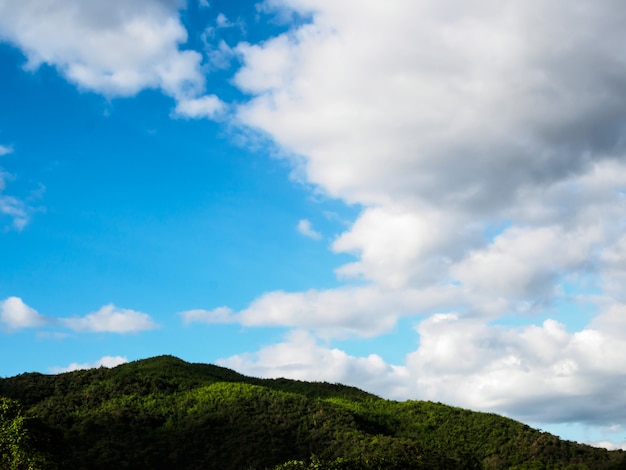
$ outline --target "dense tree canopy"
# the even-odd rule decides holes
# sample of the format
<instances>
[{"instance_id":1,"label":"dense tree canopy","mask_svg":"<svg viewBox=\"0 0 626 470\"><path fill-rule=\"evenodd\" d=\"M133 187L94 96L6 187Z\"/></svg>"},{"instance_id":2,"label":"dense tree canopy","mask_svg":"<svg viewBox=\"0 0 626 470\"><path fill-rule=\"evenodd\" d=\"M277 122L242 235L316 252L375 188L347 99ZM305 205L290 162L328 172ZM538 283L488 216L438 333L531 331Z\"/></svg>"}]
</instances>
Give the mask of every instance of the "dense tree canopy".
<instances>
[{"instance_id":1,"label":"dense tree canopy","mask_svg":"<svg viewBox=\"0 0 626 470\"><path fill-rule=\"evenodd\" d=\"M50 469L56 467L49 452L51 436L39 420L25 415L21 405L16 400L0 397L0 470L25 470Z\"/></svg>"},{"instance_id":2,"label":"dense tree canopy","mask_svg":"<svg viewBox=\"0 0 626 470\"><path fill-rule=\"evenodd\" d=\"M205 364L189 364L168 355L127 364L111 369L95 369L56 375L27 374L0 380L1 423L2 469L51 468L55 459L61 469L142 469L165 468L190 469L436 469L440 468L459 469L609 469L626 468L624 454L567 442L497 415L473 412L436 403L415 401L399 402L384 400L357 389L336 384L249 378L227 369ZM57 456L45 452L52 439L56 439Z\"/></svg>"}]
</instances>

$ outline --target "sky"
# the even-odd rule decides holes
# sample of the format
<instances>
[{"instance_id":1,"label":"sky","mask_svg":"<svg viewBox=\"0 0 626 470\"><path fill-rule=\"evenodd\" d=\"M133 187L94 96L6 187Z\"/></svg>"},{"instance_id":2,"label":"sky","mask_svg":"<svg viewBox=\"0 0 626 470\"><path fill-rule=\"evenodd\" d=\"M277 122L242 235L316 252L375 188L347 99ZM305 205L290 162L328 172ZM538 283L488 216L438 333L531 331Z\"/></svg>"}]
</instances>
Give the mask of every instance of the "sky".
<instances>
[{"instance_id":1,"label":"sky","mask_svg":"<svg viewBox=\"0 0 626 470\"><path fill-rule=\"evenodd\" d=\"M346 383L394 400L429 400L508 416L568 439L613 448L626 448L626 52L626 11L618 0L511 0L503 3L480 0L229 0L0 0L0 377L33 371L49 373L118 364L167 353L191 362L216 363L248 375Z\"/></svg>"}]
</instances>

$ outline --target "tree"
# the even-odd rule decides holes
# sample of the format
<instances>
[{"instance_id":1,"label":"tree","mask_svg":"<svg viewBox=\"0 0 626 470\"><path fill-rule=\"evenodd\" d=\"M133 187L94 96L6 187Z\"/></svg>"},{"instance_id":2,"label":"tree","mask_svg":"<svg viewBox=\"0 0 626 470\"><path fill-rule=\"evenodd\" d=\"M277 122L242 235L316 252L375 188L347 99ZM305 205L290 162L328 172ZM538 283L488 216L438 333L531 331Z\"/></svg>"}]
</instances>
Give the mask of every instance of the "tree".
<instances>
[{"instance_id":1,"label":"tree","mask_svg":"<svg viewBox=\"0 0 626 470\"><path fill-rule=\"evenodd\" d=\"M45 449L48 440L40 421L25 415L23 409L18 401L6 398L0 396L0 470L30 470L49 469L55 467Z\"/></svg>"}]
</instances>

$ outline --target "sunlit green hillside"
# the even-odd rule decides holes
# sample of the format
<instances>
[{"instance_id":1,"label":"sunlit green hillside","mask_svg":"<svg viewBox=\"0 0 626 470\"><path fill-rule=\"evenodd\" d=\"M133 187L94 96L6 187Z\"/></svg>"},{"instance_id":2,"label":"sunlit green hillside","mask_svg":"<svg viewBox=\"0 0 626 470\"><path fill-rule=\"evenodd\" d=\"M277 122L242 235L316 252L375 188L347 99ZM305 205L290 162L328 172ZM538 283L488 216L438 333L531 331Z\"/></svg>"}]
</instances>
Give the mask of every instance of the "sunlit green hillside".
<instances>
[{"instance_id":1,"label":"sunlit green hillside","mask_svg":"<svg viewBox=\"0 0 626 470\"><path fill-rule=\"evenodd\" d=\"M0 468L27 468L25 457L16 452L14 421L19 414L28 451L35 454L31 468L90 469L248 469L297 468L464 469L474 468L497 469L511 468L526 469L626 469L626 454L563 441L514 421L493 414L479 413L430 402L399 402L384 400L355 388L335 384L249 378L224 368L203 364L190 364L168 355L126 364L110 369L102 368L56 375L26 374L0 380L0 396L12 399L13 412L0 415L2 438Z\"/></svg>"}]
</instances>

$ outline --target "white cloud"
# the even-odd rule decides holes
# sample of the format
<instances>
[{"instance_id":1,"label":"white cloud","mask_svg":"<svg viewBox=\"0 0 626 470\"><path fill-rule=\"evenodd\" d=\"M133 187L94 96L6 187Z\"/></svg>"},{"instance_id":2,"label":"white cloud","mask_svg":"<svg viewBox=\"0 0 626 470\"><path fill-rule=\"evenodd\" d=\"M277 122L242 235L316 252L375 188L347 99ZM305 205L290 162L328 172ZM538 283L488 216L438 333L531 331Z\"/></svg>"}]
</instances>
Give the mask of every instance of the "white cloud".
<instances>
[{"instance_id":1,"label":"white cloud","mask_svg":"<svg viewBox=\"0 0 626 470\"><path fill-rule=\"evenodd\" d=\"M216 69L226 69L231 65L231 61L236 57L236 51L232 48L224 41L220 40L216 47L211 40L214 36L214 31L212 28L208 28L201 36L205 44L206 53L211 66Z\"/></svg>"},{"instance_id":2,"label":"white cloud","mask_svg":"<svg viewBox=\"0 0 626 470\"><path fill-rule=\"evenodd\" d=\"M406 356L405 364L398 365L388 364L375 354L364 357L353 357L338 349L320 345L310 334L300 331L293 332L281 343L267 346L256 352L240 354L220 360L220 364L250 375L269 377L286 377L304 380L325 380L353 385L389 398L433 400L473 409L502 413L527 422L546 423L570 422L593 426L618 425L626 420L626 399L621 392L626 384L623 372L626 362L621 352L626 346L626 338L614 334L610 328L596 329L591 325L577 332L568 332L562 324L549 319L539 326L513 327L488 325L475 319L464 319L455 314L435 314L422 321L418 326L419 348Z\"/></svg>"},{"instance_id":3,"label":"white cloud","mask_svg":"<svg viewBox=\"0 0 626 470\"><path fill-rule=\"evenodd\" d=\"M505 206L523 186L555 181L585 169L590 159L619 155L621 147L618 138L623 98L621 82L610 80L614 70L622 68L623 58L605 41L592 39L597 29L617 40L624 35L615 19L616 3L591 6L583 0L566 9L564 3L516 2L490 9L480 2L401 2L384 8L373 2L316 2L314 6L304 2L271 2L303 11L314 9L313 23L260 45L239 47L247 66L237 75L237 84L258 96L239 110L242 121L267 132L293 153L306 156L307 177L331 193L350 201L381 204L394 200L421 199L444 208L457 206L482 211ZM559 32L566 32L567 42L554 42Z\"/></svg>"},{"instance_id":4,"label":"white cloud","mask_svg":"<svg viewBox=\"0 0 626 470\"><path fill-rule=\"evenodd\" d=\"M4 195L0 193L0 214L3 214L7 216L12 220L11 224L13 228L19 231L23 229L27 225L30 220L29 209L27 205L21 199L11 196ZM1 183L0 185L0 192L1 190ZM1 174L0 179L1 181Z\"/></svg>"},{"instance_id":5,"label":"white cloud","mask_svg":"<svg viewBox=\"0 0 626 470\"><path fill-rule=\"evenodd\" d=\"M267 0L261 8L285 18L296 12L312 20L261 44L240 43L236 48L244 64L234 82L254 98L238 107L236 116L244 129L271 137L293 161L299 175L323 192L364 208L354 224L333 242L333 251L355 255L355 260L336 269L340 279L361 281L363 285L297 293L269 292L229 318L246 325L277 325L309 329L328 336L351 334L375 335L391 329L401 315L425 315L418 332L421 347L407 358L403 396L434 399L546 421L571 420L596 424L625 423L623 398L611 394L623 388L623 359L616 353L625 349L626 333L621 318L626 297L625 187L626 183L626 81L626 54L613 46L626 41L626 13L619 2L516 0L495 6L478 0L376 2L356 0ZM357 360L310 342L289 340L251 355L240 355L229 363L261 373L280 374L290 369L271 366L285 354L330 364L329 356L357 365ZM575 307L585 300L596 318L587 328L574 332L551 319L538 326L511 328L492 324L501 317L531 324L534 315L569 323L568 305ZM329 375L313 362L295 368L310 379ZM395 384L397 373L382 373L379 380ZM366 370L360 384L369 386Z\"/></svg>"},{"instance_id":6,"label":"white cloud","mask_svg":"<svg viewBox=\"0 0 626 470\"><path fill-rule=\"evenodd\" d=\"M416 284L422 285L437 282L442 278L453 260L458 259L463 253L463 248L467 249L476 244L476 228L459 225L461 217L437 211L427 206L419 210L402 207L390 207L366 207L350 230L341 235L333 244L333 251L340 253L350 253L358 256L358 261L340 267L337 272L341 277L363 279L394 288L401 288Z\"/></svg>"},{"instance_id":7,"label":"white cloud","mask_svg":"<svg viewBox=\"0 0 626 470\"><path fill-rule=\"evenodd\" d=\"M560 217L550 217L549 223L537 223L538 213L526 214L524 224L506 226L493 235L485 236L485 226L470 223L456 228L454 221L464 217L438 213L432 208L416 211L375 207L365 209L352 228L336 239L332 246L335 251L353 253L358 259L336 270L341 277L366 281L366 285L302 292L268 292L230 319L251 326L275 325L314 329L325 334L343 336L353 334L369 336L389 331L401 316L451 311L492 320L504 315L537 315L554 308L556 301L575 303L585 299L570 291L576 288L605 288L605 303L621 299L615 292L623 282L622 258L626 259L622 231L613 221L621 219L620 213L626 214L624 201L615 184L608 184L603 166L626 175L626 168L612 163L597 164L590 174L570 180L562 187L543 192L544 211L558 210L558 199L565 193L588 202ZM520 213L528 209L521 204L515 207ZM600 296L586 300L597 303ZM575 187L578 194L572 193L570 186Z\"/></svg>"},{"instance_id":8,"label":"white cloud","mask_svg":"<svg viewBox=\"0 0 626 470\"><path fill-rule=\"evenodd\" d=\"M605 441L596 441L598 442L593 442L589 444L596 447L605 448L609 450L626 450L626 441L619 442Z\"/></svg>"},{"instance_id":9,"label":"white cloud","mask_svg":"<svg viewBox=\"0 0 626 470\"><path fill-rule=\"evenodd\" d=\"M62 319L63 323L72 330L80 332L99 332L118 333L122 334L131 333L158 328L158 326L147 314L129 309L116 308L112 303L99 309L98 311L90 313L82 317L75 317Z\"/></svg>"},{"instance_id":10,"label":"white cloud","mask_svg":"<svg viewBox=\"0 0 626 470\"><path fill-rule=\"evenodd\" d=\"M353 357L338 349L332 349L319 345L311 335L303 331L295 331L288 334L285 342L266 347L255 353L245 353L217 361L219 365L237 370L256 377L284 377L299 380L313 380L356 385L371 392L391 396L405 394L406 372L404 368L388 365L379 356L372 354L363 358Z\"/></svg>"},{"instance_id":11,"label":"white cloud","mask_svg":"<svg viewBox=\"0 0 626 470\"><path fill-rule=\"evenodd\" d=\"M542 326L531 326L520 328L508 328L501 326L489 326L482 323L447 315L428 318L419 325L420 348L407 357L407 366L415 380L415 389L420 397L445 401L472 408L503 412L516 417L539 422L585 422L589 424L622 423L626 418L626 414L620 411L626 403L616 391L626 385L620 372L626 364L618 352L626 346L626 338L616 338L609 330L594 329L593 325L574 333L568 332L563 325L553 320L546 320Z\"/></svg>"},{"instance_id":12,"label":"white cloud","mask_svg":"<svg viewBox=\"0 0 626 470\"><path fill-rule=\"evenodd\" d=\"M105 2L86 2L79 0L26 0L18 2L0 0L0 38L19 47L27 57L26 69L34 70L44 63L53 66L68 80L81 88L110 96L131 96L145 89L159 89L176 100L183 109L190 106L203 117L213 117L213 112L209 112L209 100L214 100L214 96L201 97L205 90L205 79L201 53L180 48L187 40L187 32L179 17L179 9L183 4L178 0L139 0L131 2L116 0ZM189 104L200 100L203 106Z\"/></svg>"},{"instance_id":13,"label":"white cloud","mask_svg":"<svg viewBox=\"0 0 626 470\"><path fill-rule=\"evenodd\" d=\"M0 302L0 325L11 331L26 328L38 328L48 325L64 326L74 331L81 332L106 332L123 334L154 329L159 327L148 314L128 309L117 308L112 304L104 306L97 311L81 317L59 318L54 318L43 315L23 302L21 298L13 296ZM56 333L57 337L65 337L64 333Z\"/></svg>"},{"instance_id":14,"label":"white cloud","mask_svg":"<svg viewBox=\"0 0 626 470\"><path fill-rule=\"evenodd\" d=\"M72 363L66 367L51 367L50 373L57 374L79 370L84 370L88 369L104 367L108 368L112 368L117 366L128 362L127 358L120 356L105 356L94 362L90 363Z\"/></svg>"},{"instance_id":15,"label":"white cloud","mask_svg":"<svg viewBox=\"0 0 626 470\"><path fill-rule=\"evenodd\" d=\"M216 19L216 26L219 28L225 28L232 27L233 25L223 13L219 13Z\"/></svg>"},{"instance_id":16,"label":"white cloud","mask_svg":"<svg viewBox=\"0 0 626 470\"><path fill-rule=\"evenodd\" d=\"M626 149L622 131L626 116L623 83L613 79L615 71L626 68L626 59L610 45L626 35L616 18L623 13L616 3L591 4L583 0L571 4L517 1L491 8L480 2L401 2L391 7L376 2L276 1L266 2L264 8L311 14L312 22L258 45L242 43L237 49L244 63L234 81L254 98L238 107L239 122L269 135L289 153L307 179L329 194L365 207L353 225L333 243L334 252L355 254L356 260L337 269L340 278L365 281L385 290L430 291L449 285L461 312L494 317L505 314L535 314L567 296L565 284L588 278L616 299L623 284L618 267L622 256L620 241L626 209L623 193ZM275 300L282 306L284 294L268 293L252 305ZM392 321L398 314L381 306L381 315ZM301 317L319 310L300 306ZM289 295L289 299L306 298L306 293ZM427 314L418 304L410 311ZM315 305L318 296L307 296Z\"/></svg>"},{"instance_id":17,"label":"white cloud","mask_svg":"<svg viewBox=\"0 0 626 470\"><path fill-rule=\"evenodd\" d=\"M206 323L211 324L228 323L232 323L235 321L232 317L233 312L230 308L224 307L219 307L208 312L207 310L197 309L180 312L177 314L182 317L185 324L196 323Z\"/></svg>"},{"instance_id":18,"label":"white cloud","mask_svg":"<svg viewBox=\"0 0 626 470\"><path fill-rule=\"evenodd\" d=\"M606 96L622 99L621 84L608 79L622 61L604 41L589 43L587 32L597 29L616 37L625 35L613 16L612 4L592 7L592 20L574 7L563 17L561 10L538 2L516 2L488 10L478 2L404 2L402 8L385 8L374 3L274 1L264 7L289 8L314 15L312 23L259 45L241 44L238 48L245 65L236 78L236 84L257 97L239 108L239 120L266 133L294 155L306 178L330 194L366 206L352 227L334 242L333 251L353 254L358 259L337 269L340 278L363 280L391 289L430 289L439 285L460 285L457 293L465 298L464 310L491 316L512 313L536 313L563 294L562 282L586 275L599 276L603 253L616 244L620 230L614 223L626 215L622 191L626 166L619 160L624 150L618 124L626 119L620 108L606 108ZM555 52L552 37L567 22L568 42ZM568 68L587 62L595 65L574 76ZM614 285L620 285L619 273L613 270ZM502 227L503 233L492 233L493 227Z\"/></svg>"},{"instance_id":19,"label":"white cloud","mask_svg":"<svg viewBox=\"0 0 626 470\"><path fill-rule=\"evenodd\" d=\"M174 111L175 116L197 119L202 118L214 118L225 110L226 106L216 95L208 95L199 98L182 100L178 102Z\"/></svg>"},{"instance_id":20,"label":"white cloud","mask_svg":"<svg viewBox=\"0 0 626 470\"><path fill-rule=\"evenodd\" d=\"M232 22L224 13L219 13L216 18L215 23L217 29L238 28L245 36L246 28L244 21L240 18Z\"/></svg>"},{"instance_id":21,"label":"white cloud","mask_svg":"<svg viewBox=\"0 0 626 470\"><path fill-rule=\"evenodd\" d=\"M0 323L10 330L16 330L24 328L40 327L48 323L51 320L40 314L34 309L25 304L20 297L9 297L0 303Z\"/></svg>"},{"instance_id":22,"label":"white cloud","mask_svg":"<svg viewBox=\"0 0 626 470\"><path fill-rule=\"evenodd\" d=\"M252 302L248 307L238 312L234 312L225 306L212 310L195 310L180 313L186 323L194 322L211 323L239 323L248 327L282 326L315 330L318 335L325 337L372 337L392 330L399 317L411 315L445 305L452 309L458 301L454 286L442 286L428 290L415 291L407 290L390 290L371 286L349 286L343 288L290 293L281 291L268 292Z\"/></svg>"},{"instance_id":23,"label":"white cloud","mask_svg":"<svg viewBox=\"0 0 626 470\"><path fill-rule=\"evenodd\" d=\"M322 238L322 234L313 229L313 227L310 221L306 219L302 219L297 223L297 228L298 232L305 236L316 240L320 240Z\"/></svg>"},{"instance_id":24,"label":"white cloud","mask_svg":"<svg viewBox=\"0 0 626 470\"><path fill-rule=\"evenodd\" d=\"M28 224L32 210L25 201L17 197L3 194L6 187L6 181L14 178L13 175L5 171L0 166L0 214L7 216L11 221L11 225L13 229L20 231ZM8 146L0 145L0 156L13 153L13 148Z\"/></svg>"}]
</instances>

